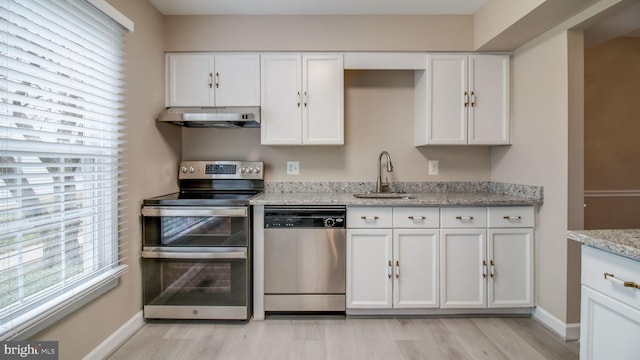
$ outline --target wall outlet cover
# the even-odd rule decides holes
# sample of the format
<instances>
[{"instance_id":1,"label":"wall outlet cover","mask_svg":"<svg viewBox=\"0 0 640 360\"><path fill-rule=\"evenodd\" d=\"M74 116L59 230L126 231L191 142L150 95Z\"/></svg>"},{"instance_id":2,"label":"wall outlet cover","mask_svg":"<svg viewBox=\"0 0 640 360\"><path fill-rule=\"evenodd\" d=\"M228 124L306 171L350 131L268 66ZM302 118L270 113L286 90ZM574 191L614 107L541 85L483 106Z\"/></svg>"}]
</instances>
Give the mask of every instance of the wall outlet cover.
<instances>
[{"instance_id":1,"label":"wall outlet cover","mask_svg":"<svg viewBox=\"0 0 640 360\"><path fill-rule=\"evenodd\" d=\"M429 160L428 163L428 171L429 175L438 175L439 171L439 161L437 160Z\"/></svg>"},{"instance_id":2,"label":"wall outlet cover","mask_svg":"<svg viewBox=\"0 0 640 360\"><path fill-rule=\"evenodd\" d=\"M299 161L287 161L287 175L299 175L300 173L300 165Z\"/></svg>"}]
</instances>

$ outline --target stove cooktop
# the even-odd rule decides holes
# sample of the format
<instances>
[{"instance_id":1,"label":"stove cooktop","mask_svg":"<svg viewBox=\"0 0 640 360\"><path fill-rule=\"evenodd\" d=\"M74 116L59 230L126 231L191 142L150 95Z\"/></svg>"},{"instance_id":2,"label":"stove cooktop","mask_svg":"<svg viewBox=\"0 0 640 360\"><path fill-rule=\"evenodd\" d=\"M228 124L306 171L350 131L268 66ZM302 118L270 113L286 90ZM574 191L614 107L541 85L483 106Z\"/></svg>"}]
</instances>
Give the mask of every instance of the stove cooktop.
<instances>
[{"instance_id":1,"label":"stove cooktop","mask_svg":"<svg viewBox=\"0 0 640 360\"><path fill-rule=\"evenodd\" d=\"M148 206L152 205L161 206L165 205L168 206L237 206L248 205L251 199L261 194L262 193L215 193L199 192L191 193L177 192L143 200L143 205Z\"/></svg>"}]
</instances>

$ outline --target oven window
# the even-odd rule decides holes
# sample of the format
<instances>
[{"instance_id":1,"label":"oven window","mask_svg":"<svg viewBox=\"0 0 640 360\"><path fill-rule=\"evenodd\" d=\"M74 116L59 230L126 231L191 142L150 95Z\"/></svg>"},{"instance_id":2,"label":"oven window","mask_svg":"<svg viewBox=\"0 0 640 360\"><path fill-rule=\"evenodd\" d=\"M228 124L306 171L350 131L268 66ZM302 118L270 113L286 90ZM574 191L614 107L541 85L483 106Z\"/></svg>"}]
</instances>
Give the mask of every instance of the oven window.
<instances>
[{"instance_id":1,"label":"oven window","mask_svg":"<svg viewBox=\"0 0 640 360\"><path fill-rule=\"evenodd\" d=\"M157 259L143 259L144 289L144 305L151 305L212 306L246 306L248 302L248 285L247 260L243 259L233 260L179 260Z\"/></svg>"},{"instance_id":2,"label":"oven window","mask_svg":"<svg viewBox=\"0 0 640 360\"><path fill-rule=\"evenodd\" d=\"M248 218L244 217L215 217L211 216L205 217L177 217L165 216L163 217L144 217L144 246L247 246L248 242L247 236L248 232Z\"/></svg>"}]
</instances>

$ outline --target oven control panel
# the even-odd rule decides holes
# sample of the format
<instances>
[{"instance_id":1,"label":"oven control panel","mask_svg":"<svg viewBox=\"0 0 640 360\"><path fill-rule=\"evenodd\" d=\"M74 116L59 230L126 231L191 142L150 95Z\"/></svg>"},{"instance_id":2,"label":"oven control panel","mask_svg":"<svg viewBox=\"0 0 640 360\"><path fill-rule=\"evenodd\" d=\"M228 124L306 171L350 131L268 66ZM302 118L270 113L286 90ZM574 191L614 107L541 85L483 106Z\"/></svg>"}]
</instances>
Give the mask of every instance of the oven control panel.
<instances>
[{"instance_id":1,"label":"oven control panel","mask_svg":"<svg viewBox=\"0 0 640 360\"><path fill-rule=\"evenodd\" d=\"M180 165L178 178L181 180L186 179L251 179L264 180L264 167L263 162L237 161L183 161Z\"/></svg>"}]
</instances>

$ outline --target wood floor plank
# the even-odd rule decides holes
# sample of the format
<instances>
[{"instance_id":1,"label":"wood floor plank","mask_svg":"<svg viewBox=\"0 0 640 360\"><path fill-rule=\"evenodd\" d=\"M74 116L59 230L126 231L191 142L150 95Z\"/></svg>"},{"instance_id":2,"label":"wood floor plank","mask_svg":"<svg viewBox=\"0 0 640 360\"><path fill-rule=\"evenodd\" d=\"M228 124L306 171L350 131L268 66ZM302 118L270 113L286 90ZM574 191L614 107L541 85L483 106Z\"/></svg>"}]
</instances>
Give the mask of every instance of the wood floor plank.
<instances>
[{"instance_id":1,"label":"wood floor plank","mask_svg":"<svg viewBox=\"0 0 640 360\"><path fill-rule=\"evenodd\" d=\"M264 321L251 321L247 323L223 322L151 322L144 325L141 329L110 356L109 360L217 359L225 360L270 359L339 360L365 359L404 360L425 359L434 360L519 359L544 360L549 359L578 360L575 344L569 345L532 319L526 318L384 318L377 319L347 318L336 316L270 316Z\"/></svg>"},{"instance_id":2,"label":"wood floor plank","mask_svg":"<svg viewBox=\"0 0 640 360\"><path fill-rule=\"evenodd\" d=\"M462 349L473 359L490 359L509 360L509 357L505 354L496 346L490 340L475 324L470 318L451 318L444 322L449 331L459 342L462 346Z\"/></svg>"}]
</instances>

